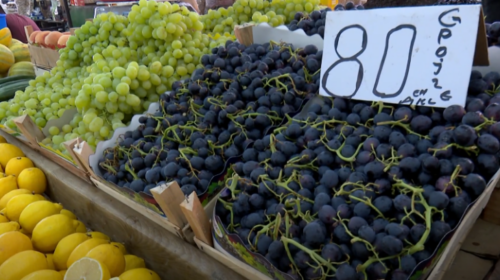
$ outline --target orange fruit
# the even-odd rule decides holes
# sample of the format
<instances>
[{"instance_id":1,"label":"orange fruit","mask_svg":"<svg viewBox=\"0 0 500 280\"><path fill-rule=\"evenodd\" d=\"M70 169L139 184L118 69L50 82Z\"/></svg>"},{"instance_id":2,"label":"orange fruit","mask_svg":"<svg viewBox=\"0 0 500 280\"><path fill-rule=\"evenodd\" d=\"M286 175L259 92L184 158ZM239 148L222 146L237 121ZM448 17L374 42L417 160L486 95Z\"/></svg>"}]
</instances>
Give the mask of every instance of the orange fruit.
<instances>
[{"instance_id":1,"label":"orange fruit","mask_svg":"<svg viewBox=\"0 0 500 280\"><path fill-rule=\"evenodd\" d=\"M22 170L17 179L18 188L22 189L26 189L38 194L42 194L45 190L47 185L47 181L45 175L41 169L34 167L33 167Z\"/></svg>"},{"instance_id":2,"label":"orange fruit","mask_svg":"<svg viewBox=\"0 0 500 280\"><path fill-rule=\"evenodd\" d=\"M18 157L10 159L5 168L5 173L8 175L12 175L19 176L19 175L23 170L27 168L34 167L33 163L29 158L25 157Z\"/></svg>"}]
</instances>

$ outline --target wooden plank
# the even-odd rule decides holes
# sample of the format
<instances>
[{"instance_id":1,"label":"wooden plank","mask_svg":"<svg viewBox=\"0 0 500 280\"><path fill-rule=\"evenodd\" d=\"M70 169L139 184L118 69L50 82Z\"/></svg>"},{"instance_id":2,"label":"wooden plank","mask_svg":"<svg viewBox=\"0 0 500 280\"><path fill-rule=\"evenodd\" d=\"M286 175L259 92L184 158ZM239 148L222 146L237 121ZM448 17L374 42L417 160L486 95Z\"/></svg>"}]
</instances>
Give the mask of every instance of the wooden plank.
<instances>
[{"instance_id":1,"label":"wooden plank","mask_svg":"<svg viewBox=\"0 0 500 280\"><path fill-rule=\"evenodd\" d=\"M438 280L442 279L452 264L458 251L462 245L465 239L484 208L488 202L493 191L497 185L500 178L499 173L496 173L494 179L487 187L483 193L471 208L463 219L460 226L454 234L442 254L434 268L429 275L427 279Z\"/></svg>"},{"instance_id":2,"label":"wooden plank","mask_svg":"<svg viewBox=\"0 0 500 280\"><path fill-rule=\"evenodd\" d=\"M48 194L51 199L63 204L65 208L74 212L87 227L106 233L115 241L124 243L129 252L145 259L147 266L157 272L162 279L197 279L240 280L246 279L221 263L203 253L195 247L183 241L157 224L145 218L119 200L86 183L11 136L4 132L0 131L0 135L4 136L9 142L17 146L38 166L45 172L49 183Z\"/></svg>"},{"instance_id":3,"label":"wooden plank","mask_svg":"<svg viewBox=\"0 0 500 280\"><path fill-rule=\"evenodd\" d=\"M500 278L500 263L498 260L494 266L493 266L488 274L484 279L485 280L499 280ZM450 279L448 280L453 280L454 279ZM447 280L449 279L445 279Z\"/></svg>"},{"instance_id":4,"label":"wooden plank","mask_svg":"<svg viewBox=\"0 0 500 280\"><path fill-rule=\"evenodd\" d=\"M500 189L495 189L492 194L490 200L488 204L485 208L482 216L483 220L493 224L500 225Z\"/></svg>"},{"instance_id":5,"label":"wooden plank","mask_svg":"<svg viewBox=\"0 0 500 280\"><path fill-rule=\"evenodd\" d=\"M42 147L41 146L38 150L40 154L49 159L71 173L85 181L90 184L92 184L92 180L91 182L90 177L84 170L78 168L75 164L55 153Z\"/></svg>"},{"instance_id":6,"label":"wooden plank","mask_svg":"<svg viewBox=\"0 0 500 280\"><path fill-rule=\"evenodd\" d=\"M451 269L447 271L444 277L444 280L478 280L483 279L488 273L493 265L493 261L480 258L472 254L461 251L459 251L455 259L455 264Z\"/></svg>"},{"instance_id":7,"label":"wooden plank","mask_svg":"<svg viewBox=\"0 0 500 280\"><path fill-rule=\"evenodd\" d=\"M232 270L237 272L241 275L250 280L272 280L270 278L259 271L246 264L231 256L229 256L219 251L199 240L195 236L194 240L199 249L204 252L208 255L224 264Z\"/></svg>"},{"instance_id":8,"label":"wooden plank","mask_svg":"<svg viewBox=\"0 0 500 280\"><path fill-rule=\"evenodd\" d=\"M500 256L500 242L498 242L500 235L500 226L498 225L487 222L482 219L478 219L467 236L461 248L464 251L486 256L496 257Z\"/></svg>"},{"instance_id":9,"label":"wooden plank","mask_svg":"<svg viewBox=\"0 0 500 280\"><path fill-rule=\"evenodd\" d=\"M160 215L147 207L135 202L116 190L106 185L101 181L91 177L91 180L97 188L111 196L125 205L135 211L137 216L142 217L142 219L146 219L150 220L168 231L173 234L182 239L183 238L182 234L181 229L177 227L173 224L166 218Z\"/></svg>"}]
</instances>

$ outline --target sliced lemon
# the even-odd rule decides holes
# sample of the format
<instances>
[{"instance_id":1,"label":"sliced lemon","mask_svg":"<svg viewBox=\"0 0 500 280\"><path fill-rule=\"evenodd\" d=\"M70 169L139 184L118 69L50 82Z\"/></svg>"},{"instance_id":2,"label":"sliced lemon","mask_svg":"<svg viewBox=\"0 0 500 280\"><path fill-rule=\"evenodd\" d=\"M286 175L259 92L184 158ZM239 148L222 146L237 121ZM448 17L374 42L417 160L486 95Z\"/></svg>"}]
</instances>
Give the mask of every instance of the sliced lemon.
<instances>
[{"instance_id":1,"label":"sliced lemon","mask_svg":"<svg viewBox=\"0 0 500 280\"><path fill-rule=\"evenodd\" d=\"M108 267L110 274L110 276L114 277L118 276L124 272L125 268L125 260L124 255L120 249L116 245L108 244L103 244L97 246L91 250L87 253L86 257L92 258L100 261Z\"/></svg>"},{"instance_id":2,"label":"sliced lemon","mask_svg":"<svg viewBox=\"0 0 500 280\"><path fill-rule=\"evenodd\" d=\"M87 240L78 245L71 253L68 258L67 263L67 267L70 267L73 263L82 258L86 256L89 251L99 245L108 243L109 241L103 239L93 238L88 240Z\"/></svg>"},{"instance_id":3,"label":"sliced lemon","mask_svg":"<svg viewBox=\"0 0 500 280\"><path fill-rule=\"evenodd\" d=\"M79 280L83 279L88 280L110 280L110 274L108 268L104 264L97 260L90 258L84 258L80 259L71 265L65 273L64 280Z\"/></svg>"}]
</instances>

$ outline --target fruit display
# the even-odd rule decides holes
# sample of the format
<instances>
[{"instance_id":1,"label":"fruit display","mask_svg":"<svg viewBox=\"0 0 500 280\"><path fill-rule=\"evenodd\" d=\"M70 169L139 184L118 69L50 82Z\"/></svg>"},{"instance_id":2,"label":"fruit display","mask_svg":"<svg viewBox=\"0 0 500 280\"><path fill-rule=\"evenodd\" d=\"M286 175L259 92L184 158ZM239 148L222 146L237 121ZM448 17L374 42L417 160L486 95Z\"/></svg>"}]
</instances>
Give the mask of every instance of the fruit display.
<instances>
[{"instance_id":1,"label":"fruit display","mask_svg":"<svg viewBox=\"0 0 500 280\"><path fill-rule=\"evenodd\" d=\"M250 22L257 23L261 23L265 22L274 27L281 25L287 24L293 20L297 12L304 12L309 13L315 10L319 9L320 0L295 0L291 1L279 0L274 0L270 1L264 0L237 0L229 8L220 8L216 10L209 10L207 14L200 17L204 25L204 31L211 34L230 34L234 33L234 26Z\"/></svg>"},{"instance_id":2,"label":"fruit display","mask_svg":"<svg viewBox=\"0 0 500 280\"><path fill-rule=\"evenodd\" d=\"M112 276L122 280L133 279L145 279L160 280L159 276L154 272L145 268L145 264L142 258L129 254L121 243L111 242L109 237L102 233L89 231L82 222L76 219L74 214L63 208L61 204L51 202L43 195L47 186L45 175L40 169L36 168L31 160L25 156L21 150L0 137L0 168L2 172L0 177L0 236L0 275L2 280L73 280L82 279L109 280ZM145 278L130 278L136 276Z\"/></svg>"},{"instance_id":3,"label":"fruit display","mask_svg":"<svg viewBox=\"0 0 500 280\"><path fill-rule=\"evenodd\" d=\"M62 142L80 137L94 148L98 142L109 138L117 128L126 126L133 115L144 112L152 102L158 101L159 95L169 90L174 81L189 78L195 69L203 66L199 62L202 55L209 52L209 46L216 47L219 41L210 39L207 35L202 33L203 24L199 19L199 15L175 4L143 0L133 7L127 18L112 13L100 14L91 22L87 22L71 36L44 31L32 33L30 40L36 44L51 47L55 44L62 45L66 40L66 47L59 50L60 58L55 68L32 81L25 91L16 95L10 102L0 103L0 120L9 127L15 129L12 119L22 115L29 115L40 128L44 128L47 122L61 117L66 110L76 108L78 112L66 126L49 128L50 136L41 143L66 153Z\"/></svg>"},{"instance_id":4,"label":"fruit display","mask_svg":"<svg viewBox=\"0 0 500 280\"><path fill-rule=\"evenodd\" d=\"M141 125L135 130L126 132L114 148L107 149L98 163L100 170L107 181L138 192L143 191L150 195L150 189L165 182L177 181L186 195L195 191L199 196L205 192L213 176L222 172L228 159L246 153L245 149L251 142L264 136L267 130L282 123L286 115L300 110L304 99L316 96L319 84L319 70L322 54L315 46L310 45L303 49L295 49L289 44L255 44L249 47L229 41L224 46L212 49L212 54L203 56L201 60L205 69L196 70L192 78L181 82L174 83L173 92L163 95L160 100L161 108L157 114L139 118Z\"/></svg>"},{"instance_id":5,"label":"fruit display","mask_svg":"<svg viewBox=\"0 0 500 280\"><path fill-rule=\"evenodd\" d=\"M216 212L227 232L236 235L248 250L263 256L269 264L296 279L327 279L332 276L339 280L362 279L408 279L417 264L431 256L445 235L457 226L470 203L482 194L488 182L499 169L500 133L500 110L496 85L500 82L500 74L492 72L483 77L478 71L472 71L466 107L454 105L445 108L412 107L323 97L320 102L313 103L283 126L253 142L252 146L246 148L239 162L232 165L233 177L226 182L227 190L218 201Z\"/></svg>"}]
</instances>

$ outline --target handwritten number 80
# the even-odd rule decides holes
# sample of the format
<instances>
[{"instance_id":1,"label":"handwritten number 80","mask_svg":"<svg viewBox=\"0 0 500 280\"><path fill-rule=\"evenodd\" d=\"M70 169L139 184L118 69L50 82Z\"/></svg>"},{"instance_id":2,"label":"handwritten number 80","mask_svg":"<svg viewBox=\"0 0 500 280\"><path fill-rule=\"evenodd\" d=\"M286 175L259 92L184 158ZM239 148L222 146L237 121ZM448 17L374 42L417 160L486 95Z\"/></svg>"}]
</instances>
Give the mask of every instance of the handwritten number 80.
<instances>
[{"instance_id":1,"label":"handwritten number 80","mask_svg":"<svg viewBox=\"0 0 500 280\"><path fill-rule=\"evenodd\" d=\"M339 31L335 39L334 48L337 55L340 59L327 68L322 80L322 87L330 96L349 98L353 97L358 91L363 80L364 72L363 64L358 58L366 49L368 41L367 31L360 25L356 24L345 27ZM413 48L416 37L416 27L412 25L403 24L392 29L387 33L385 47L376 78L373 89L373 94L381 98L389 98L398 96L403 90L406 83L410 67ZM388 56L390 42L392 35L405 30L411 30L411 41L408 48L408 55L406 60L405 71L398 90L392 93L382 92L378 90L380 78L384 69L385 63ZM338 65L346 62L354 62L359 66L358 71L351 74L356 78L356 86L353 92L349 93L335 93L329 90L326 85L331 71ZM339 40L342 34L346 31L351 29L358 29L362 31L362 40L361 49L353 55L349 57L345 57L338 53ZM343 44L350 44L344 40ZM404 63L403 59L398 61ZM390 50L397 50L395 47ZM396 53L392 55L398 55Z\"/></svg>"}]
</instances>

